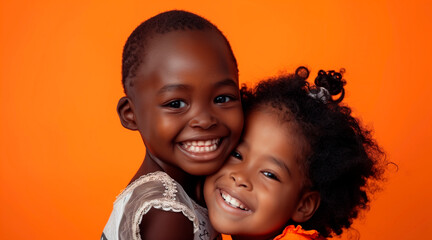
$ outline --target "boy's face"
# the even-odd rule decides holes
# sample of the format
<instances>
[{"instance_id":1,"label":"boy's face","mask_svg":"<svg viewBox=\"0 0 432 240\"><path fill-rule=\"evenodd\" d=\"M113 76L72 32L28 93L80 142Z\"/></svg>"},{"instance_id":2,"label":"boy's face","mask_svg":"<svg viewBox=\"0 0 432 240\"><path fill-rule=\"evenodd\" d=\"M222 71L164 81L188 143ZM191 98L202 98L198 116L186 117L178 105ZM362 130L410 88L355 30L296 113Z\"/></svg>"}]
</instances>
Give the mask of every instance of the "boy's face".
<instances>
[{"instance_id":1,"label":"boy's face","mask_svg":"<svg viewBox=\"0 0 432 240\"><path fill-rule=\"evenodd\" d=\"M208 209L211 222L215 229L220 232L238 237L244 236L248 239L267 239L279 234L289 220L300 221L297 217L301 208L303 182L305 178L297 159L301 150L298 135L292 131L293 127L291 123L282 125L277 116L273 113L257 111L253 111L246 119L245 132L239 145L225 164L216 174L207 177L204 188L204 194Z\"/></svg>"},{"instance_id":2,"label":"boy's face","mask_svg":"<svg viewBox=\"0 0 432 240\"><path fill-rule=\"evenodd\" d=\"M164 34L157 34L147 42L145 57L132 80L133 86L129 87L127 91L136 128L140 133L147 149L152 155L165 163L175 166L192 175L208 175L218 170L239 140L243 125L243 115L239 94L237 69L221 36L211 31L176 31Z\"/></svg>"}]
</instances>

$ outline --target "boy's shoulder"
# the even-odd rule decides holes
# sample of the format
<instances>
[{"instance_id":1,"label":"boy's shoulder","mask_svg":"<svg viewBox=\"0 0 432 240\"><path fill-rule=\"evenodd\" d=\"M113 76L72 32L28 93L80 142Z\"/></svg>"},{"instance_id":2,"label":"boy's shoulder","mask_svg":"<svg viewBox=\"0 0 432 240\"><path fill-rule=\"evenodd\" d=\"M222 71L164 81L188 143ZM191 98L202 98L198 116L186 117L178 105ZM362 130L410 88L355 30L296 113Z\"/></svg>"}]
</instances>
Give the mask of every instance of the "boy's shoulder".
<instances>
[{"instance_id":1,"label":"boy's shoulder","mask_svg":"<svg viewBox=\"0 0 432 240\"><path fill-rule=\"evenodd\" d=\"M213 230L208 222L207 210L197 204L186 194L181 185L164 172L154 172L142 176L133 182L119 195L114 203L114 208L106 228L114 229L118 229L118 233L123 236L122 239L140 239L139 234L146 234L146 239L151 239L151 236L158 236L157 240L164 235L167 239L174 236L171 234L182 234L186 236L192 234L202 231L210 234ZM178 235L175 239L182 239ZM105 236L107 234L104 229ZM164 232L171 231L172 233Z\"/></svg>"},{"instance_id":2,"label":"boy's shoulder","mask_svg":"<svg viewBox=\"0 0 432 240\"><path fill-rule=\"evenodd\" d=\"M179 187L182 188L179 184L166 173L161 171L157 171L143 175L138 178L128 185L117 197L115 203L124 199L127 198L129 199L133 195L136 197L144 197L148 200L158 198L175 199Z\"/></svg>"},{"instance_id":3,"label":"boy's shoulder","mask_svg":"<svg viewBox=\"0 0 432 240\"><path fill-rule=\"evenodd\" d=\"M180 212L194 223L194 228L198 226L198 220L194 210L199 207L187 194L179 184L166 173L158 171L144 175L133 182L117 197L116 202L120 201L125 204L125 210L123 218L134 218L133 223L141 222L142 217L148 213L152 208L169 212ZM133 227L137 226L135 223Z\"/></svg>"}]
</instances>

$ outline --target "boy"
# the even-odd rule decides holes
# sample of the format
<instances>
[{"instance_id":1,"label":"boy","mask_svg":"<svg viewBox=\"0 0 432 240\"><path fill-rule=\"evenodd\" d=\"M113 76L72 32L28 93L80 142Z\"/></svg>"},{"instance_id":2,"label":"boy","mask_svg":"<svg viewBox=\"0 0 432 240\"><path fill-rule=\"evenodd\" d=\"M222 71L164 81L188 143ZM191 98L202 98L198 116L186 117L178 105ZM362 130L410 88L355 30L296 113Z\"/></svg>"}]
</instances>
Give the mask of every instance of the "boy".
<instances>
[{"instance_id":1,"label":"boy","mask_svg":"<svg viewBox=\"0 0 432 240\"><path fill-rule=\"evenodd\" d=\"M127 129L139 131L146 148L145 159L128 187L118 196L112 212L101 239L214 239L217 235L208 221L207 211L196 203L203 203L201 190L202 176L213 173L219 169L239 140L243 125L243 115L240 100L237 63L227 39L215 26L200 16L183 11L169 11L158 15L144 22L134 30L126 42L123 53L122 76L123 87L126 95L119 100L117 109L122 125Z\"/></svg>"}]
</instances>

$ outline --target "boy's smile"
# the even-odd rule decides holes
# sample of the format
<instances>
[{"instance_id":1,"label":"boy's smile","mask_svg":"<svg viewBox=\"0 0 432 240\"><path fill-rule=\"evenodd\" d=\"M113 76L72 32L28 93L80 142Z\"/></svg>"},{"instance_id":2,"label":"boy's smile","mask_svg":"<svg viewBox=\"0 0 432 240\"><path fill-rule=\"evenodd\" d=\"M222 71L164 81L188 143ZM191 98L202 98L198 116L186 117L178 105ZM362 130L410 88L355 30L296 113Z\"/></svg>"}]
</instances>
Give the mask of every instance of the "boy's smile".
<instances>
[{"instance_id":1,"label":"boy's smile","mask_svg":"<svg viewBox=\"0 0 432 240\"><path fill-rule=\"evenodd\" d=\"M213 31L181 30L162 34L157 34L147 42L149 46L142 63L136 71L136 76L130 79L132 86L128 86L127 93L131 110L130 117L135 125L127 128L139 131L148 151L157 159L165 163L181 169L185 172L194 175L208 175L218 170L237 143L241 133L243 124L243 116L239 93L237 68L222 37Z\"/></svg>"},{"instance_id":2,"label":"boy's smile","mask_svg":"<svg viewBox=\"0 0 432 240\"><path fill-rule=\"evenodd\" d=\"M193 154L204 153L213 152L218 149L218 145L220 141L219 137L214 139L210 140L197 140L181 142L180 145L182 149L188 153Z\"/></svg>"}]
</instances>

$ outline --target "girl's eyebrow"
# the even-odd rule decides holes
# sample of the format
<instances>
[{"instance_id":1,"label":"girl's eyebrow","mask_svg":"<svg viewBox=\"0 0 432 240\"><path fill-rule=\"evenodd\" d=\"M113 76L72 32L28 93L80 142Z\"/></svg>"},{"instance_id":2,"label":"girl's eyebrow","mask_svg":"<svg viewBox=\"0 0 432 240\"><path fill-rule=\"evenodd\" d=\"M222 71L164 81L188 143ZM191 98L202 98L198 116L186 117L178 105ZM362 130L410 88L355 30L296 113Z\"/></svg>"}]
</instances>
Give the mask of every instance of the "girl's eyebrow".
<instances>
[{"instance_id":1,"label":"girl's eyebrow","mask_svg":"<svg viewBox=\"0 0 432 240\"><path fill-rule=\"evenodd\" d=\"M286 163L272 156L269 156L269 159L273 161L271 162L273 162L280 167L284 169L286 169L286 170L290 176L292 176L291 172L287 165L285 164Z\"/></svg>"},{"instance_id":2,"label":"girl's eyebrow","mask_svg":"<svg viewBox=\"0 0 432 240\"><path fill-rule=\"evenodd\" d=\"M166 92L178 90L188 90L192 87L191 86L183 84L169 84L164 86L160 89L158 90L157 95L162 94Z\"/></svg>"}]
</instances>

